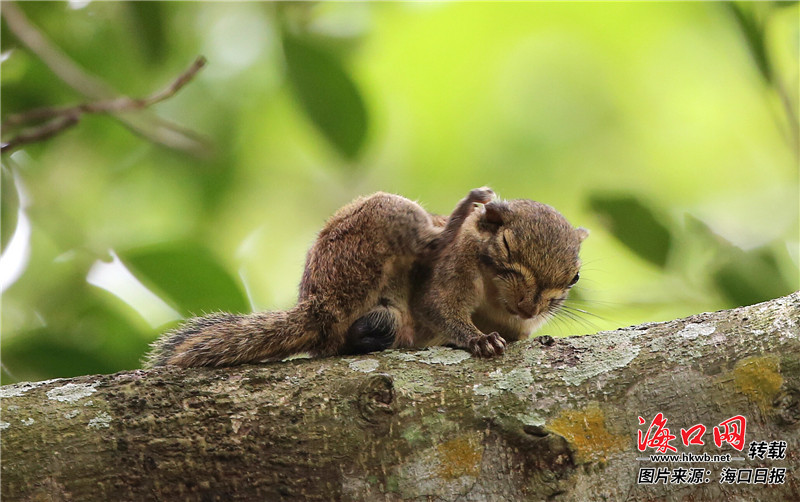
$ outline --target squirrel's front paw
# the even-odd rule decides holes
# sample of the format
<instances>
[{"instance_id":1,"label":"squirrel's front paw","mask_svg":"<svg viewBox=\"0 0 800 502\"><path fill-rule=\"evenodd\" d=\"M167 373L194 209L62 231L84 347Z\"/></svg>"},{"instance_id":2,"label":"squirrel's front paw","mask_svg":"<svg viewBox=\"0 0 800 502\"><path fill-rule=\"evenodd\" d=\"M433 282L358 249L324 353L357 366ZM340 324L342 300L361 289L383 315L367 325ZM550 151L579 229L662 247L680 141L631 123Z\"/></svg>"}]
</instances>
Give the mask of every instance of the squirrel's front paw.
<instances>
[{"instance_id":1,"label":"squirrel's front paw","mask_svg":"<svg viewBox=\"0 0 800 502\"><path fill-rule=\"evenodd\" d=\"M484 204L490 202L495 199L495 194L491 188L487 187L482 187L471 190L467 198L473 202Z\"/></svg>"},{"instance_id":2,"label":"squirrel's front paw","mask_svg":"<svg viewBox=\"0 0 800 502\"><path fill-rule=\"evenodd\" d=\"M488 358L498 356L503 354L506 346L506 342L496 331L487 335L482 334L473 338L468 341L468 348L473 355L477 357Z\"/></svg>"}]
</instances>

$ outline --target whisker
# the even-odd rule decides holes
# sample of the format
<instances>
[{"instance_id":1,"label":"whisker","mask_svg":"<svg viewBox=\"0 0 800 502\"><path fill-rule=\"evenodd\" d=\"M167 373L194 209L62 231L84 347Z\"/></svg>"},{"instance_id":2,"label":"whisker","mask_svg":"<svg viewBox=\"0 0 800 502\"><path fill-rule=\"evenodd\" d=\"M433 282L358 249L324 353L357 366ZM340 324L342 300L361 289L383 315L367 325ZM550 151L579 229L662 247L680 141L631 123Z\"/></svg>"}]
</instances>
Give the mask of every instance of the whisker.
<instances>
[{"instance_id":1,"label":"whisker","mask_svg":"<svg viewBox=\"0 0 800 502\"><path fill-rule=\"evenodd\" d=\"M550 327L549 331L550 331L558 335L563 335L563 331L562 324L558 323L556 319L549 318L543 323Z\"/></svg>"},{"instance_id":2,"label":"whisker","mask_svg":"<svg viewBox=\"0 0 800 502\"><path fill-rule=\"evenodd\" d=\"M575 322L581 321L584 320L578 317L574 314L568 311L562 311L556 316L560 318L565 318Z\"/></svg>"},{"instance_id":3,"label":"whisker","mask_svg":"<svg viewBox=\"0 0 800 502\"><path fill-rule=\"evenodd\" d=\"M569 311L575 313L579 312L579 313L591 316L600 320L604 321L608 321L608 319L604 317L585 310L583 309L567 305L563 305L562 307L565 311Z\"/></svg>"},{"instance_id":4,"label":"whisker","mask_svg":"<svg viewBox=\"0 0 800 502\"><path fill-rule=\"evenodd\" d=\"M549 324L552 327L557 329L559 335L563 335L567 332L566 327L563 320L554 315L551 311L547 311L546 317L545 324Z\"/></svg>"},{"instance_id":5,"label":"whisker","mask_svg":"<svg viewBox=\"0 0 800 502\"><path fill-rule=\"evenodd\" d=\"M557 315L567 318L581 326L588 329L596 331L600 329L598 325L582 317L575 312L568 309L562 309Z\"/></svg>"},{"instance_id":6,"label":"whisker","mask_svg":"<svg viewBox=\"0 0 800 502\"><path fill-rule=\"evenodd\" d=\"M611 307L618 307L624 304L620 302L613 302L601 300L593 299L577 298L572 296L565 299L564 301L570 303L578 303L598 305L606 306Z\"/></svg>"},{"instance_id":7,"label":"whisker","mask_svg":"<svg viewBox=\"0 0 800 502\"><path fill-rule=\"evenodd\" d=\"M574 305L564 304L563 308L585 315L590 316L598 320L605 322L614 324L619 322L619 319L603 316L589 311L584 308L581 308ZM581 307L585 307L583 304Z\"/></svg>"}]
</instances>

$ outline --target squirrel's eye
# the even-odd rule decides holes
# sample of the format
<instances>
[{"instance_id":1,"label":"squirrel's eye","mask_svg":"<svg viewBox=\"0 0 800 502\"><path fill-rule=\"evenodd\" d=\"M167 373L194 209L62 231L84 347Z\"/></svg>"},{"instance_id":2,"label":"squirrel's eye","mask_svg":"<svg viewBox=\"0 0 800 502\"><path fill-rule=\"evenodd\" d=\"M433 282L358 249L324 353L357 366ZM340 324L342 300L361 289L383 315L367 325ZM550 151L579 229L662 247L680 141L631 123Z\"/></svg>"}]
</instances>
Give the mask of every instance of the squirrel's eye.
<instances>
[{"instance_id":1,"label":"squirrel's eye","mask_svg":"<svg viewBox=\"0 0 800 502\"><path fill-rule=\"evenodd\" d=\"M571 281L569 285L572 286L577 283L580 278L580 277L579 273L576 273L576 274L572 280Z\"/></svg>"},{"instance_id":2,"label":"squirrel's eye","mask_svg":"<svg viewBox=\"0 0 800 502\"><path fill-rule=\"evenodd\" d=\"M503 234L502 236L503 244L504 244L509 260L511 257L511 252L510 247L507 241L505 234Z\"/></svg>"}]
</instances>

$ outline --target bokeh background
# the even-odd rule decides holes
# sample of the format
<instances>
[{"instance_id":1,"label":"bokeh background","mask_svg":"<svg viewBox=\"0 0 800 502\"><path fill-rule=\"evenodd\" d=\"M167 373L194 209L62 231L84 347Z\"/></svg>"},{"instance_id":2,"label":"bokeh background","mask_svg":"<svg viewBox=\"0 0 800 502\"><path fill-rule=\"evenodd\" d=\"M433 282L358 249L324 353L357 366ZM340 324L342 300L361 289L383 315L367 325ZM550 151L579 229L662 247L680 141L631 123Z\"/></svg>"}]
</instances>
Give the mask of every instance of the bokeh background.
<instances>
[{"instance_id":1,"label":"bokeh background","mask_svg":"<svg viewBox=\"0 0 800 502\"><path fill-rule=\"evenodd\" d=\"M581 254L585 263L572 305L589 313L553 321L540 332L560 336L672 318L762 301L798 290L798 3L280 3L108 2L23 2L11 25L3 2L1 79L3 120L32 108L94 102L98 96L63 76L65 65L77 64L78 81L95 78L120 95L142 98L168 86L199 54L208 58L206 67L176 95L146 110L113 115L83 115L78 124L51 138L2 154L2 383L137 368L149 342L186 316L218 310L243 312L292 306L306 250L329 215L358 195L384 189L420 201L429 211L446 213L473 187L489 185L504 198L530 198L556 206L573 223L592 230ZM21 131L3 124L4 143Z\"/></svg>"}]
</instances>

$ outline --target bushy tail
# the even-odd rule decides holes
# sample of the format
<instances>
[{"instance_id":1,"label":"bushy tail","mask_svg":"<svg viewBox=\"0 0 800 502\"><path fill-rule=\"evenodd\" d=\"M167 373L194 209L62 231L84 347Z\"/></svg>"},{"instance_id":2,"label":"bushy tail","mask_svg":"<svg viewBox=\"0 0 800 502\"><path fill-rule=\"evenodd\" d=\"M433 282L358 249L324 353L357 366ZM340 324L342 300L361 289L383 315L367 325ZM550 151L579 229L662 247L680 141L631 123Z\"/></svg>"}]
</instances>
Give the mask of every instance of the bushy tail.
<instances>
[{"instance_id":1,"label":"bushy tail","mask_svg":"<svg viewBox=\"0 0 800 502\"><path fill-rule=\"evenodd\" d=\"M172 365L184 367L207 366L228 366L261 361L267 359L280 359L296 353L312 350L320 335L318 329L310 322L307 308L301 304L289 310L238 315L225 313L218 313L190 319L174 330L164 334L152 344L152 348L145 361L145 367Z\"/></svg>"}]
</instances>

